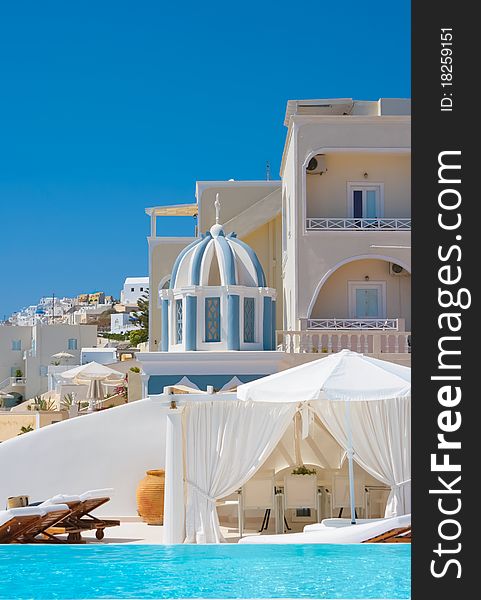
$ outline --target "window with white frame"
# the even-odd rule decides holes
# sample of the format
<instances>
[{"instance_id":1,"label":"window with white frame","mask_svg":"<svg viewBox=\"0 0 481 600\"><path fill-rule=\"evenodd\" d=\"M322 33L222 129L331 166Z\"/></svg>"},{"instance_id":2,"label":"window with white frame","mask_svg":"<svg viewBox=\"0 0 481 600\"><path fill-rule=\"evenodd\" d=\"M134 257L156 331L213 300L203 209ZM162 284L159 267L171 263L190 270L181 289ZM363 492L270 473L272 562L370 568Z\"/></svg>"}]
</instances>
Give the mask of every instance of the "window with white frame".
<instances>
[{"instance_id":1,"label":"window with white frame","mask_svg":"<svg viewBox=\"0 0 481 600\"><path fill-rule=\"evenodd\" d=\"M47 366L41 365L39 368L39 375L42 377L46 377L48 373L48 369Z\"/></svg>"},{"instance_id":2,"label":"window with white frame","mask_svg":"<svg viewBox=\"0 0 481 600\"><path fill-rule=\"evenodd\" d=\"M348 282L349 294L349 304L350 318L359 319L373 319L386 318L386 282L359 282Z\"/></svg>"},{"instance_id":3,"label":"window with white frame","mask_svg":"<svg viewBox=\"0 0 481 600\"><path fill-rule=\"evenodd\" d=\"M381 218L383 215L383 185L380 184L348 183L348 218L365 219L367 220Z\"/></svg>"},{"instance_id":4,"label":"window with white frame","mask_svg":"<svg viewBox=\"0 0 481 600\"><path fill-rule=\"evenodd\" d=\"M21 351L22 347L21 346L21 340L12 340L12 351Z\"/></svg>"},{"instance_id":5,"label":"window with white frame","mask_svg":"<svg viewBox=\"0 0 481 600\"><path fill-rule=\"evenodd\" d=\"M69 339L68 340L68 350L77 350L77 345L78 343L76 338L71 338Z\"/></svg>"}]
</instances>

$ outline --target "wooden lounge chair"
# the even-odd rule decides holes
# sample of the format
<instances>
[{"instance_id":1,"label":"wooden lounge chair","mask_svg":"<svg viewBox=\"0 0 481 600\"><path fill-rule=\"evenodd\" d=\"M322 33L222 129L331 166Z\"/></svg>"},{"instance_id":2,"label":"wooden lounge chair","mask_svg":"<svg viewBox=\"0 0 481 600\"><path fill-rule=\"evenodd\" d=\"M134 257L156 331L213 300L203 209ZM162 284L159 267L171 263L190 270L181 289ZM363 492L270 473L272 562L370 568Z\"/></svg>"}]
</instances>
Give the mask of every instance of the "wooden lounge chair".
<instances>
[{"instance_id":1,"label":"wooden lounge chair","mask_svg":"<svg viewBox=\"0 0 481 600\"><path fill-rule=\"evenodd\" d=\"M67 533L67 542L76 543L81 543L82 539L81 534L85 531L95 530L96 539L103 540L105 527L120 526L120 521L95 517L91 513L98 508L110 500L110 494L113 490L109 489L107 490L92 490L78 496L57 496L44 502L39 506L46 506L60 502L66 504L70 510L69 514L63 519L56 523L56 527L63 529L47 533L52 536L61 533Z\"/></svg>"},{"instance_id":2,"label":"wooden lounge chair","mask_svg":"<svg viewBox=\"0 0 481 600\"><path fill-rule=\"evenodd\" d=\"M48 533L48 529L54 526L68 516L71 511L68 505L64 504L56 504L42 507L44 513L40 518L22 531L17 537L16 541L23 543L29 543L50 542L61 543L66 541L58 538ZM42 534L44 537L39 538Z\"/></svg>"},{"instance_id":3,"label":"wooden lounge chair","mask_svg":"<svg viewBox=\"0 0 481 600\"><path fill-rule=\"evenodd\" d=\"M23 507L0 511L0 544L5 544L15 542L22 533L27 529L40 521L46 513L44 509L37 507Z\"/></svg>"},{"instance_id":4,"label":"wooden lounge chair","mask_svg":"<svg viewBox=\"0 0 481 600\"><path fill-rule=\"evenodd\" d=\"M366 540L361 543L411 543L411 526L403 527L395 528Z\"/></svg>"}]
</instances>

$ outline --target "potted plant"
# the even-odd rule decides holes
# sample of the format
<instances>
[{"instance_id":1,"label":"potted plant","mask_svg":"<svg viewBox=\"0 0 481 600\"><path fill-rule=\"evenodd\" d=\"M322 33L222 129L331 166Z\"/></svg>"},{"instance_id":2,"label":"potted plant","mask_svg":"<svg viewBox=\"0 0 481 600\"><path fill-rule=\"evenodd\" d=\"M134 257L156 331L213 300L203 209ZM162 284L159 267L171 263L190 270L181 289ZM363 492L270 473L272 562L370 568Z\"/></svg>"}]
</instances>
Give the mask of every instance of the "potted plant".
<instances>
[{"instance_id":1,"label":"potted plant","mask_svg":"<svg viewBox=\"0 0 481 600\"><path fill-rule=\"evenodd\" d=\"M300 465L292 470L291 474L294 475L316 475L317 473L316 469L311 469L307 467L304 465Z\"/></svg>"},{"instance_id":2,"label":"potted plant","mask_svg":"<svg viewBox=\"0 0 481 600\"><path fill-rule=\"evenodd\" d=\"M27 410L40 411L56 411L56 405L55 401L51 398L45 399L40 396L35 396L33 403L27 406Z\"/></svg>"},{"instance_id":3,"label":"potted plant","mask_svg":"<svg viewBox=\"0 0 481 600\"><path fill-rule=\"evenodd\" d=\"M75 402L74 393L67 393L64 397L61 403L61 410L67 410L69 414L69 417L74 417L78 415L79 410L78 403Z\"/></svg>"}]
</instances>

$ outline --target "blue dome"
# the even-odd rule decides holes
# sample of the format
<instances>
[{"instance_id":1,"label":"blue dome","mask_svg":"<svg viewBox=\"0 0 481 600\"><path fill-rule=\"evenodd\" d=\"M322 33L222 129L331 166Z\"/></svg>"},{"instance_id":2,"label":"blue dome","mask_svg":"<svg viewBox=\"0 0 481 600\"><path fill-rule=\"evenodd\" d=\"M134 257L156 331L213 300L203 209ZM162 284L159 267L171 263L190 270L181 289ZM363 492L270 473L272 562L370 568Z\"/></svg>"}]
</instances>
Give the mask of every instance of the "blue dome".
<instances>
[{"instance_id":1,"label":"blue dome","mask_svg":"<svg viewBox=\"0 0 481 600\"><path fill-rule=\"evenodd\" d=\"M214 224L207 233L184 248L175 261L170 282L170 289L175 289L187 286L205 286L209 285L211 270L218 266L218 285L237 285L249 287L266 287L266 280L264 272L257 255L248 245L237 238L235 233L225 234L221 224Z\"/></svg>"},{"instance_id":2,"label":"blue dome","mask_svg":"<svg viewBox=\"0 0 481 600\"><path fill-rule=\"evenodd\" d=\"M43 309L39 308L35 311L35 314L40 314L38 315L45 314L45 311Z\"/></svg>"}]
</instances>

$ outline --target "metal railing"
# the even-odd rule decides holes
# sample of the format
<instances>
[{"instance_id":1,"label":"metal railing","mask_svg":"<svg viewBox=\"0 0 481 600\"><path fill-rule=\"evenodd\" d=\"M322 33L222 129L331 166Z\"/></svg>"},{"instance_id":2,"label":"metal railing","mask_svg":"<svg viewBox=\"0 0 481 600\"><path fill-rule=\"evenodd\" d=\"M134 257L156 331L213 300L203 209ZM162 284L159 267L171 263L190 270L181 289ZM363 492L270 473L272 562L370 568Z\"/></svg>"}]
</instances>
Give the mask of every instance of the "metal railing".
<instances>
[{"instance_id":1,"label":"metal railing","mask_svg":"<svg viewBox=\"0 0 481 600\"><path fill-rule=\"evenodd\" d=\"M369 231L376 230L411 230L411 218L374 218L370 219L362 218L306 218L306 231L329 230L365 230Z\"/></svg>"},{"instance_id":2,"label":"metal railing","mask_svg":"<svg viewBox=\"0 0 481 600\"><path fill-rule=\"evenodd\" d=\"M399 330L399 323L398 319L339 319L334 318L330 319L307 319L307 329L312 330L395 330L395 331Z\"/></svg>"}]
</instances>

